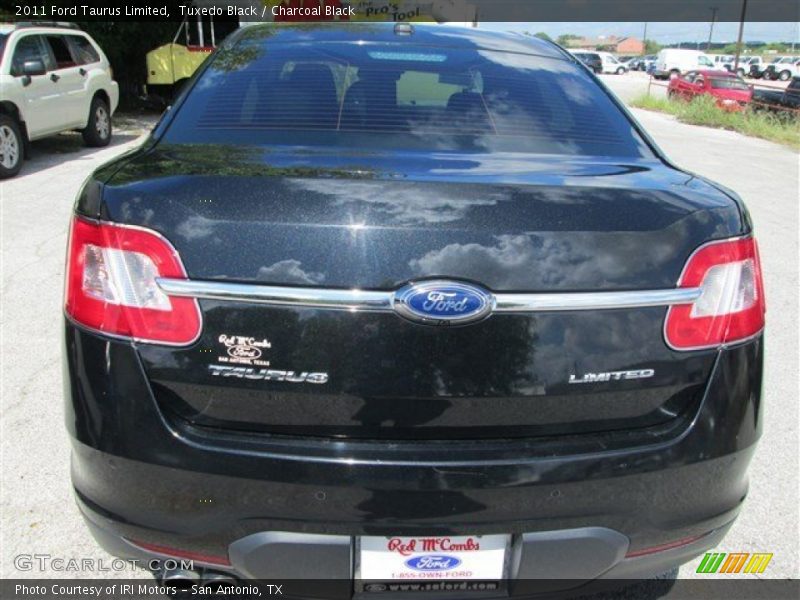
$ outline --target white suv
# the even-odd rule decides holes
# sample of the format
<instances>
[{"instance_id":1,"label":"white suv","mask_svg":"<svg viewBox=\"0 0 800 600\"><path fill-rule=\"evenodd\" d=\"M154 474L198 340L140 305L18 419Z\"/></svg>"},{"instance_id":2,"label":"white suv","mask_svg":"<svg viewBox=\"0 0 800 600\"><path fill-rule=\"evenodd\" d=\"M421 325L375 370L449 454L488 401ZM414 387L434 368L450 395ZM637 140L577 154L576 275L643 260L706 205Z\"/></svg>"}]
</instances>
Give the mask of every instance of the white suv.
<instances>
[{"instance_id":1,"label":"white suv","mask_svg":"<svg viewBox=\"0 0 800 600\"><path fill-rule=\"evenodd\" d=\"M68 130L81 130L87 146L105 146L110 142L112 131L112 116L117 106L119 97L118 85L113 79L109 62L102 50L89 35L71 26L28 23L12 25L0 24L0 178L14 176L20 169L27 142Z\"/></svg>"}]
</instances>

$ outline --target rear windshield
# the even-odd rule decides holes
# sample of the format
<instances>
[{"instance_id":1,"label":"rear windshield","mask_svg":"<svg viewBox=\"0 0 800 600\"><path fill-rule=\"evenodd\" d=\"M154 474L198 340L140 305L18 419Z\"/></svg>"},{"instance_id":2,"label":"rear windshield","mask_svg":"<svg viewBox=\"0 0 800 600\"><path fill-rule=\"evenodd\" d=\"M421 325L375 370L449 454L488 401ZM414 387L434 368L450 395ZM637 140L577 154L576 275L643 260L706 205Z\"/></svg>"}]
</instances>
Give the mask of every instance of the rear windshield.
<instances>
[{"instance_id":1,"label":"rear windshield","mask_svg":"<svg viewBox=\"0 0 800 600\"><path fill-rule=\"evenodd\" d=\"M358 149L371 148L598 155L633 157L652 155L627 118L582 67L564 59L472 49L458 49L389 43L271 44L243 39L234 49L221 52L198 80L166 133L165 140L171 143L206 143L332 146Z\"/></svg>"},{"instance_id":2,"label":"rear windshield","mask_svg":"<svg viewBox=\"0 0 800 600\"><path fill-rule=\"evenodd\" d=\"M743 80L730 77L724 77L720 78L710 78L710 85L712 88L719 89L748 90L749 88L747 84Z\"/></svg>"}]
</instances>

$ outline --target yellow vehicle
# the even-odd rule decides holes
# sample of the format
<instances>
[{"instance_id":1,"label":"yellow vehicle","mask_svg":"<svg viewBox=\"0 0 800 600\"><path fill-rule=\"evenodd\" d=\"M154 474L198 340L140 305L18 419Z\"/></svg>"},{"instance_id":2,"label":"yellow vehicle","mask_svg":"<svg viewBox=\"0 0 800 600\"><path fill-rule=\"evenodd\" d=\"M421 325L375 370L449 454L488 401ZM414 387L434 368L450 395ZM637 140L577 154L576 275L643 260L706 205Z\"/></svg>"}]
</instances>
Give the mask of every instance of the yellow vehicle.
<instances>
[{"instance_id":1,"label":"yellow vehicle","mask_svg":"<svg viewBox=\"0 0 800 600\"><path fill-rule=\"evenodd\" d=\"M265 20L286 22L297 21L340 20L337 16L329 19L309 15L307 9L321 8L324 15L325 6L350 7L354 13L350 20L367 21L459 22L467 25L475 23L477 13L475 7L464 0L430 0L430 3L406 0L239 0L234 3L211 0L194 0L193 5L206 7L219 5L224 8L215 16L198 16L192 20L186 18L181 24L172 42L155 49L146 54L147 74L147 96L169 103L196 70L224 38L246 22L240 22L238 16L228 16L227 7L232 4L242 7L248 4L256 8L256 14L264 15Z\"/></svg>"},{"instance_id":2,"label":"yellow vehicle","mask_svg":"<svg viewBox=\"0 0 800 600\"><path fill-rule=\"evenodd\" d=\"M198 17L192 22L186 17L179 27L172 42L161 46L147 53L146 57L147 75L147 84L146 95L169 103L188 79L224 38L239 27L239 18L211 17Z\"/></svg>"}]
</instances>

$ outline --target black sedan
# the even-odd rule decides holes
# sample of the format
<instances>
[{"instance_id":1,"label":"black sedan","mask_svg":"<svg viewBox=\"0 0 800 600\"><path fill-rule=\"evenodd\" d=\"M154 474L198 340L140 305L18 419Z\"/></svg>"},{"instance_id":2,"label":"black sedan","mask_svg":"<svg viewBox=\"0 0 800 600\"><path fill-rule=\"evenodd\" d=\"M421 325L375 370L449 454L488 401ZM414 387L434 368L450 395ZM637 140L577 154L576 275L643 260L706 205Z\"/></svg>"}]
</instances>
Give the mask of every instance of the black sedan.
<instances>
[{"instance_id":1,"label":"black sedan","mask_svg":"<svg viewBox=\"0 0 800 600\"><path fill-rule=\"evenodd\" d=\"M71 222L64 329L67 426L73 442L72 483L88 526L100 544L115 556L140 559L169 587L216 587L221 582L285 582L283 596L349 599L364 592L402 589L434 598L451 584L460 598L522 598L606 578L648 577L666 572L720 543L747 496L747 468L761 430L764 296L758 252L747 210L733 192L675 167L607 90L569 52L536 38L438 26L368 24L303 26L256 25L239 30L208 60L144 145L97 170L81 190Z\"/></svg>"}]
</instances>

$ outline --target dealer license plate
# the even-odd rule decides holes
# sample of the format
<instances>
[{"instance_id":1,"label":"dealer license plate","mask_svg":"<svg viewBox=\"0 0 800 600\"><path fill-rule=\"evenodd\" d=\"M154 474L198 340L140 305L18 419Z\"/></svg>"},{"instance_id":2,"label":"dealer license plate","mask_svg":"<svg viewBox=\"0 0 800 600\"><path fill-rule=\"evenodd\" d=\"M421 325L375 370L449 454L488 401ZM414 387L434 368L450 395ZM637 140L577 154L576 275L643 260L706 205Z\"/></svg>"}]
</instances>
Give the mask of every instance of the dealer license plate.
<instances>
[{"instance_id":1,"label":"dealer license plate","mask_svg":"<svg viewBox=\"0 0 800 600\"><path fill-rule=\"evenodd\" d=\"M366 580L421 580L444 579L464 581L471 580L504 580L506 556L510 541L510 535L485 535L481 536L401 537L361 537L359 578Z\"/></svg>"}]
</instances>

